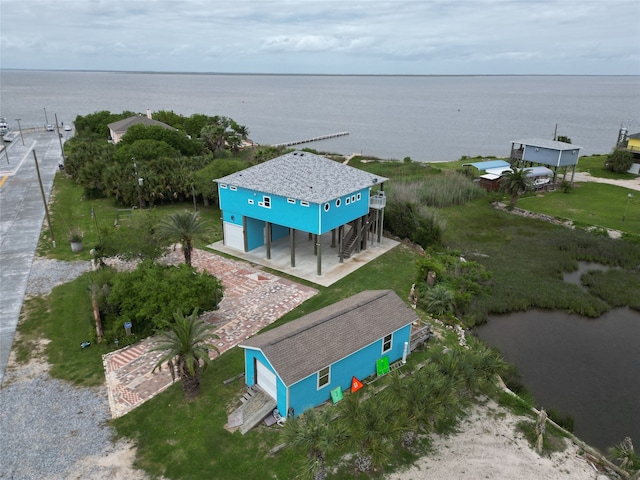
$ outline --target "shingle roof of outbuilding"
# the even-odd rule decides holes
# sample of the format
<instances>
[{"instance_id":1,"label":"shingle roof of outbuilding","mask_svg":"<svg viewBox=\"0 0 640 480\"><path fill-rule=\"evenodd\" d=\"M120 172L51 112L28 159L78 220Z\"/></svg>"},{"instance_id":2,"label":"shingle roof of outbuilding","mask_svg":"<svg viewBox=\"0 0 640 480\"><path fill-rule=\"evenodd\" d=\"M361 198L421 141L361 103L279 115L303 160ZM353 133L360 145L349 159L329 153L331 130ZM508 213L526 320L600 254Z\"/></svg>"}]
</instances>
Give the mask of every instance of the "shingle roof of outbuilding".
<instances>
[{"instance_id":1,"label":"shingle roof of outbuilding","mask_svg":"<svg viewBox=\"0 0 640 480\"><path fill-rule=\"evenodd\" d=\"M393 332L417 320L416 314L392 290L375 290L362 292L274 329L253 337L241 343L239 347L260 349L264 354L285 384L289 386L338 361Z\"/></svg>"},{"instance_id":2,"label":"shingle roof of outbuilding","mask_svg":"<svg viewBox=\"0 0 640 480\"><path fill-rule=\"evenodd\" d=\"M108 125L109 129L115 132L123 132L133 125L142 124L148 126L160 126L167 129L172 129L174 128L162 122L148 118L147 116L142 115L138 115L114 122Z\"/></svg>"},{"instance_id":3,"label":"shingle roof of outbuilding","mask_svg":"<svg viewBox=\"0 0 640 480\"><path fill-rule=\"evenodd\" d=\"M578 150L582 148L579 146L563 142L552 140L543 139L535 138L528 138L530 139L515 140L510 143L537 147L546 148L550 149L563 151L568 150Z\"/></svg>"},{"instance_id":4,"label":"shingle roof of outbuilding","mask_svg":"<svg viewBox=\"0 0 640 480\"><path fill-rule=\"evenodd\" d=\"M372 187L387 180L386 178L363 171L308 152L296 151L218 179L214 181L261 192L316 203L323 203L352 193L366 187Z\"/></svg>"}]
</instances>

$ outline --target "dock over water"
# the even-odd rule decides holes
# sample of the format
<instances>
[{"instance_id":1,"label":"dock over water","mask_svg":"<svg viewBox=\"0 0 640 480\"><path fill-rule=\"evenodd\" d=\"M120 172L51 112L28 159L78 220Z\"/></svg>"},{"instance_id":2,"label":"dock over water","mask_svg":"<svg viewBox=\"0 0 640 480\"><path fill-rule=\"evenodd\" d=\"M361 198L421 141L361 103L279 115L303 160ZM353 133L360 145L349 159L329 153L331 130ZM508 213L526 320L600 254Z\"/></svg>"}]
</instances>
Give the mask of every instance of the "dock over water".
<instances>
[{"instance_id":1,"label":"dock over water","mask_svg":"<svg viewBox=\"0 0 640 480\"><path fill-rule=\"evenodd\" d=\"M275 144L271 146L278 147L282 146L286 147L300 144L313 142L343 136L349 135L349 131L344 131L336 133L333 134L323 135L315 137L308 139Z\"/></svg>"}]
</instances>

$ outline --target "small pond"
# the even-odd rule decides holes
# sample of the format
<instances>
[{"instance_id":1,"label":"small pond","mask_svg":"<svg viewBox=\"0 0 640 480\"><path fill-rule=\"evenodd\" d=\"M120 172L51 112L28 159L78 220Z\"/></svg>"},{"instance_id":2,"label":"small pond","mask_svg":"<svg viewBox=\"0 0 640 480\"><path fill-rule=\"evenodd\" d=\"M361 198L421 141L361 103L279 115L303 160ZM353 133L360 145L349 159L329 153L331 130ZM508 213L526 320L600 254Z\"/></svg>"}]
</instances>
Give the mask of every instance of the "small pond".
<instances>
[{"instance_id":1,"label":"small pond","mask_svg":"<svg viewBox=\"0 0 640 480\"><path fill-rule=\"evenodd\" d=\"M640 313L626 308L611 310L597 319L591 319L558 311L533 310L498 316L491 316L486 324L476 329L476 335L487 343L500 349L507 361L516 365L525 384L535 397L538 406L555 410L564 415L571 414L575 421L574 432L581 438L602 451L630 436L636 445L640 445ZM575 281L579 281L580 273L594 268L583 262Z\"/></svg>"}]
</instances>

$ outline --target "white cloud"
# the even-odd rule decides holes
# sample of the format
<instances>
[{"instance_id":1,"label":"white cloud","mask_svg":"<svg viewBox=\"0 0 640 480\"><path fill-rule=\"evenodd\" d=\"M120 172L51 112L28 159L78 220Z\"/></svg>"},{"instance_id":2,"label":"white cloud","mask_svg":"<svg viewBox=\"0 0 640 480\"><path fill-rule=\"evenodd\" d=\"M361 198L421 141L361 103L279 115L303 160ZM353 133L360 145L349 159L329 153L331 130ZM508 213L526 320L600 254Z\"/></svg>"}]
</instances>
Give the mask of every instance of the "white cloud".
<instances>
[{"instance_id":1,"label":"white cloud","mask_svg":"<svg viewBox=\"0 0 640 480\"><path fill-rule=\"evenodd\" d=\"M393 1L373 0L261 0L224 1L188 0L175 1L157 0L1 0L2 68L35 68L78 69L92 68L90 55L100 55L100 68L118 70L134 63L144 70L168 69L189 72L196 64L199 71L235 71L237 65L267 73L300 73L291 68L316 68L315 73L350 73L413 74L479 73L640 74L640 41L636 22L640 15L640 2L633 0L402 0ZM304 53L315 55L313 61L305 67Z\"/></svg>"}]
</instances>

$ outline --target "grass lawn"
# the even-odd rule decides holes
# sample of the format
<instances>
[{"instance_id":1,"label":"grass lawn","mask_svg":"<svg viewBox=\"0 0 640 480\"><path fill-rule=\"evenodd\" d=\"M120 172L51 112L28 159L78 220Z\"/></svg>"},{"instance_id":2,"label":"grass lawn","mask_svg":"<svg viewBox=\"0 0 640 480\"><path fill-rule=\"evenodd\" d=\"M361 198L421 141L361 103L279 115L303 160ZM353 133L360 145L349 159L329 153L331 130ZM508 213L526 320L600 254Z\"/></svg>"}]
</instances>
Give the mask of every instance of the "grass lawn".
<instances>
[{"instance_id":1,"label":"grass lawn","mask_svg":"<svg viewBox=\"0 0 640 480\"><path fill-rule=\"evenodd\" d=\"M142 210L127 208L116 205L112 199L84 199L82 190L67 176L59 173L55 176L50 210L51 222L56 244L54 249L48 228L43 228L37 251L38 255L63 260L88 260L92 258L90 251L98 242L98 237L103 230L115 228L116 218L121 226L126 226L132 216L149 215L153 210ZM200 247L218 240L222 239L222 232L219 208L200 204L196 206L202 218L206 220L211 231L209 237L201 241L196 241L196 247ZM73 228L79 228L84 232L83 251L79 253L72 253L67 238L67 232ZM194 209L192 203L187 202L154 206L153 214L160 215L169 215L178 211Z\"/></svg>"},{"instance_id":2,"label":"grass lawn","mask_svg":"<svg viewBox=\"0 0 640 480\"><path fill-rule=\"evenodd\" d=\"M627 180L637 178L637 176L629 173L616 173L604 168L604 163L609 155L593 155L586 157L580 157L578 163L576 171L585 172L595 177L598 177L614 179L620 179Z\"/></svg>"},{"instance_id":3,"label":"grass lawn","mask_svg":"<svg viewBox=\"0 0 640 480\"><path fill-rule=\"evenodd\" d=\"M586 182L578 185L567 194L560 191L546 193L519 199L517 206L534 212L541 213L563 219L571 219L577 225L589 226L596 225L638 235L640 231L640 192L636 192L617 186L592 182Z\"/></svg>"}]
</instances>

